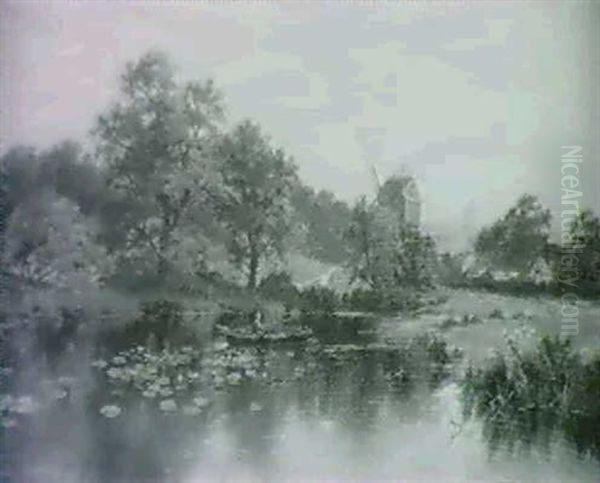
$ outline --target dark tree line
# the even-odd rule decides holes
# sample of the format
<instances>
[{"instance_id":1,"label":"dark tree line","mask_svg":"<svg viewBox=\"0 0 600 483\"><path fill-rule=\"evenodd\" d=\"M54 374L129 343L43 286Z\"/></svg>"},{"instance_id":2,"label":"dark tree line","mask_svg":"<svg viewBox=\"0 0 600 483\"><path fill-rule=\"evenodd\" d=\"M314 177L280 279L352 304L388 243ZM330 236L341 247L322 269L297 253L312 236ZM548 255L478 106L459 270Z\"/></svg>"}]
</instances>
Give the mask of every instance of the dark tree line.
<instances>
[{"instance_id":1,"label":"dark tree line","mask_svg":"<svg viewBox=\"0 0 600 483\"><path fill-rule=\"evenodd\" d=\"M86 153L76 142L65 142L43 151L21 146L14 147L2 157L3 238L11 249L2 250L5 266L27 265L36 251L40 252L48 242L47 230L61 222L65 230L75 217L86 229L86 245L94 244L104 252L105 262L100 270L106 280L152 279L156 282L211 270L210 264L215 245L223 248L218 257L227 256L249 288L256 287L264 260L282 255L285 249L292 248L327 262L342 263L346 256L343 233L350 216L350 208L329 192L316 193L299 180L295 162L272 142L256 123L245 120L228 131L224 127L226 108L220 93L210 81L178 84L172 64L162 53L150 52L137 61L129 63L123 72L119 96L98 118L92 129L93 150ZM41 220L62 219L47 226ZM77 266L90 263L82 259Z\"/></svg>"}]
</instances>

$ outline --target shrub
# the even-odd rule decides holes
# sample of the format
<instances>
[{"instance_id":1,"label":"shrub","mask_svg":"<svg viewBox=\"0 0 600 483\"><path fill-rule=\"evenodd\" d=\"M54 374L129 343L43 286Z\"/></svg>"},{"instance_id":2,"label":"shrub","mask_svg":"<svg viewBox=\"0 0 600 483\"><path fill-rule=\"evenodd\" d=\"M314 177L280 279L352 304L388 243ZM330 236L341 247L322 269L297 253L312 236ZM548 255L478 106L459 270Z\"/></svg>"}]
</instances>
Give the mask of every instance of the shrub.
<instances>
[{"instance_id":1,"label":"shrub","mask_svg":"<svg viewBox=\"0 0 600 483\"><path fill-rule=\"evenodd\" d=\"M352 310L375 312L379 312L411 310L415 310L423 306L420 292L411 290L395 289L377 290L371 289L357 288L348 293L344 294L343 301L346 307Z\"/></svg>"},{"instance_id":2,"label":"shrub","mask_svg":"<svg viewBox=\"0 0 600 483\"><path fill-rule=\"evenodd\" d=\"M487 367L480 369L468 368L462 383L462 393L465 417L477 416L483 419L483 433L493 451L502 445L510 450L518 446L525 450L537 443L548 448L553 436L557 431L574 445L581 454L589 453L600 459L600 434L597 430L600 420L600 408L597 403L600 397L600 357L596 356L591 362L583 362L579 354L573 350L569 340L546 336L539 341L536 351L522 354L513 340L508 339L508 352L496 354Z\"/></svg>"},{"instance_id":3,"label":"shrub","mask_svg":"<svg viewBox=\"0 0 600 483\"><path fill-rule=\"evenodd\" d=\"M466 327L472 325L476 325L482 323L483 321L481 318L474 314L464 314L462 318L457 316L450 317L442 321L439 325L440 329L444 330L449 329L455 327Z\"/></svg>"},{"instance_id":4,"label":"shrub","mask_svg":"<svg viewBox=\"0 0 600 483\"><path fill-rule=\"evenodd\" d=\"M339 306L339 298L334 290L326 287L312 286L300 291L299 298L299 303L301 311L307 313L317 313L332 314Z\"/></svg>"},{"instance_id":5,"label":"shrub","mask_svg":"<svg viewBox=\"0 0 600 483\"><path fill-rule=\"evenodd\" d=\"M168 341L175 341L180 338L183 332L183 308L180 303L168 300L157 300L142 303L140 309L140 315L125 329L125 338L127 343L146 343L149 339L154 338L158 347L162 349L166 346Z\"/></svg>"},{"instance_id":6,"label":"shrub","mask_svg":"<svg viewBox=\"0 0 600 483\"><path fill-rule=\"evenodd\" d=\"M259 293L264 296L271 299L280 301L290 305L297 303L298 297L298 290L292 281L290 274L286 272L273 272L262 280L258 288Z\"/></svg>"},{"instance_id":7,"label":"shrub","mask_svg":"<svg viewBox=\"0 0 600 483\"><path fill-rule=\"evenodd\" d=\"M461 352L458 348L450 346L444 338L434 332L427 332L416 336L406 341L400 346L398 351L389 354L384 365L384 370L389 381L396 386L404 387L408 384L414 384L425 383L434 386L450 374L451 368L451 363L457 361L461 356Z\"/></svg>"}]
</instances>

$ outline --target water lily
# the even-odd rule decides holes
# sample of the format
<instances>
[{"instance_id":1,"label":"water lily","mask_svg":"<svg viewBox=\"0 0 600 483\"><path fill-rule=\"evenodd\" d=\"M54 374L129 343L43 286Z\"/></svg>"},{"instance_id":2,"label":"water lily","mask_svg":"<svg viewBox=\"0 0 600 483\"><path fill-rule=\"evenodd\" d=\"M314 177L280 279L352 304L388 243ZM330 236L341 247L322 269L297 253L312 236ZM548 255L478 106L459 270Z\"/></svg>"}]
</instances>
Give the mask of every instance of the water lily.
<instances>
[{"instance_id":1,"label":"water lily","mask_svg":"<svg viewBox=\"0 0 600 483\"><path fill-rule=\"evenodd\" d=\"M109 364L104 360L100 359L100 360L93 361L91 364L92 367L99 369L104 369Z\"/></svg>"},{"instance_id":2,"label":"water lily","mask_svg":"<svg viewBox=\"0 0 600 483\"><path fill-rule=\"evenodd\" d=\"M127 362L125 357L121 356L116 356L112 358L112 363L118 365L122 365L126 363Z\"/></svg>"},{"instance_id":3,"label":"water lily","mask_svg":"<svg viewBox=\"0 0 600 483\"><path fill-rule=\"evenodd\" d=\"M52 393L51 398L57 401L64 399L66 396L67 398L68 392L64 389L55 389Z\"/></svg>"},{"instance_id":4,"label":"water lily","mask_svg":"<svg viewBox=\"0 0 600 483\"><path fill-rule=\"evenodd\" d=\"M73 387L75 384L75 378L70 376L60 376L56 381L61 387L67 389L65 388Z\"/></svg>"},{"instance_id":5,"label":"water lily","mask_svg":"<svg viewBox=\"0 0 600 483\"><path fill-rule=\"evenodd\" d=\"M164 376L163 376L159 378L158 378L156 382L159 385L166 385L170 384L170 380L168 377Z\"/></svg>"},{"instance_id":6,"label":"water lily","mask_svg":"<svg viewBox=\"0 0 600 483\"><path fill-rule=\"evenodd\" d=\"M121 377L122 375L122 369L116 368L109 368L106 373L109 378L116 379Z\"/></svg>"},{"instance_id":7,"label":"water lily","mask_svg":"<svg viewBox=\"0 0 600 483\"><path fill-rule=\"evenodd\" d=\"M116 405L104 405L100 410L100 414L107 418L113 418L118 417L121 413L122 411L120 407Z\"/></svg>"},{"instance_id":8,"label":"water lily","mask_svg":"<svg viewBox=\"0 0 600 483\"><path fill-rule=\"evenodd\" d=\"M235 385L239 384L242 378L242 376L237 372L233 372L227 376L227 383L231 385Z\"/></svg>"},{"instance_id":9,"label":"water lily","mask_svg":"<svg viewBox=\"0 0 600 483\"><path fill-rule=\"evenodd\" d=\"M185 415L191 416L195 416L201 413L201 408L197 406L193 405L185 405L182 410Z\"/></svg>"},{"instance_id":10,"label":"water lily","mask_svg":"<svg viewBox=\"0 0 600 483\"><path fill-rule=\"evenodd\" d=\"M229 346L229 345L226 341L223 341L219 342L215 342L214 345L214 349L217 351L219 351L227 349Z\"/></svg>"},{"instance_id":11,"label":"water lily","mask_svg":"<svg viewBox=\"0 0 600 483\"><path fill-rule=\"evenodd\" d=\"M161 388L159 391L160 395L164 397L167 397L173 395L173 391L172 389L167 387L168 388Z\"/></svg>"},{"instance_id":12,"label":"water lily","mask_svg":"<svg viewBox=\"0 0 600 483\"><path fill-rule=\"evenodd\" d=\"M150 398L151 399L156 397L157 393L155 390L149 389L147 389L142 392L142 396L146 398Z\"/></svg>"},{"instance_id":13,"label":"water lily","mask_svg":"<svg viewBox=\"0 0 600 483\"><path fill-rule=\"evenodd\" d=\"M4 395L0 400L0 411L1 411L7 410L13 406L14 400L13 396L9 395Z\"/></svg>"},{"instance_id":14,"label":"water lily","mask_svg":"<svg viewBox=\"0 0 600 483\"><path fill-rule=\"evenodd\" d=\"M12 428L17 426L19 424L18 423L15 419L9 418L3 418L2 421L2 426L5 428Z\"/></svg>"},{"instance_id":15,"label":"water lily","mask_svg":"<svg viewBox=\"0 0 600 483\"><path fill-rule=\"evenodd\" d=\"M177 405L174 399L167 399L160 402L159 407L160 410L166 412L175 412L177 409Z\"/></svg>"},{"instance_id":16,"label":"water lily","mask_svg":"<svg viewBox=\"0 0 600 483\"><path fill-rule=\"evenodd\" d=\"M193 401L194 405L201 408L207 406L209 403L209 401L205 398L201 396L198 396L193 399Z\"/></svg>"},{"instance_id":17,"label":"water lily","mask_svg":"<svg viewBox=\"0 0 600 483\"><path fill-rule=\"evenodd\" d=\"M20 414L30 414L34 412L38 408L38 404L36 404L30 396L24 396L18 398L14 403L11 409L14 412Z\"/></svg>"}]
</instances>

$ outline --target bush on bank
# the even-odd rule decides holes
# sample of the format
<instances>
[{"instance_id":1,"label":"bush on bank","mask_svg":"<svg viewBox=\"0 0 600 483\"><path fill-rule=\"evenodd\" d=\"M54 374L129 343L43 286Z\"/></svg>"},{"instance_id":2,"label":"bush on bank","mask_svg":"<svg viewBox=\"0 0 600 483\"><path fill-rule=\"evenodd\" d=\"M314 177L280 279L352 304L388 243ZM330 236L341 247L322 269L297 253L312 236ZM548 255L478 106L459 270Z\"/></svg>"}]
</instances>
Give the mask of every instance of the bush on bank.
<instances>
[{"instance_id":1,"label":"bush on bank","mask_svg":"<svg viewBox=\"0 0 600 483\"><path fill-rule=\"evenodd\" d=\"M464 404L464 414L467 419L473 416L481 418L483 422L483 432L492 450L502 447L510 449L529 449L534 443L549 447L554 435L558 432L582 454L600 458L600 434L597 430L600 424L600 353L586 360L572 347L568 339L545 336L539 340L536 350L527 354L518 348L514 339L508 339L508 350L504 353L497 353L485 368L468 368L462 383L462 397Z\"/></svg>"}]
</instances>

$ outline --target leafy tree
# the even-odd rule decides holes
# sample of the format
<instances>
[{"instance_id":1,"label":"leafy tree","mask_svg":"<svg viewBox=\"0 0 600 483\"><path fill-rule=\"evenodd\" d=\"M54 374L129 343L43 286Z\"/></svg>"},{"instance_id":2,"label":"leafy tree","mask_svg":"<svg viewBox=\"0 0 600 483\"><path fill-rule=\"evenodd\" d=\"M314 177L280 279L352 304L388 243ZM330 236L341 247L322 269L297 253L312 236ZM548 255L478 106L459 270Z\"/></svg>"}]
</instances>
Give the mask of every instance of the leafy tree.
<instances>
[{"instance_id":1,"label":"leafy tree","mask_svg":"<svg viewBox=\"0 0 600 483\"><path fill-rule=\"evenodd\" d=\"M431 286L433 282L433 270L436 263L437 256L435 250L435 244L432 238L428 234L423 234L414 226L409 224L400 227L396 237L396 247L393 254L394 268L394 277L397 285L404 286L422 288Z\"/></svg>"},{"instance_id":2,"label":"leafy tree","mask_svg":"<svg viewBox=\"0 0 600 483\"><path fill-rule=\"evenodd\" d=\"M379 285L379 279L375 265L376 237L376 228L371 208L365 196L362 196L352 209L351 220L346 233L346 238L351 254L349 261L352 272L352 280L362 280L374 289Z\"/></svg>"},{"instance_id":3,"label":"leafy tree","mask_svg":"<svg viewBox=\"0 0 600 483\"><path fill-rule=\"evenodd\" d=\"M345 231L350 222L351 210L346 203L335 198L334 194L325 190L321 190L317 193L312 189L298 182L292 193L291 201L294 208L294 217L295 223L303 228L303 235L301 239L299 248L305 251L307 255L322 261L333 263L344 263L347 258L347 251L344 236Z\"/></svg>"},{"instance_id":4,"label":"leafy tree","mask_svg":"<svg viewBox=\"0 0 600 483\"><path fill-rule=\"evenodd\" d=\"M566 242L561 246L552 246L552 267L555 279L560 282L570 284L572 289L593 295L600 295L600 219L590 210L582 210L574 220L565 236Z\"/></svg>"},{"instance_id":5,"label":"leafy tree","mask_svg":"<svg viewBox=\"0 0 600 483\"><path fill-rule=\"evenodd\" d=\"M349 258L353 277L367 283L372 289L377 290L402 286L420 288L431 285L432 281L433 265L436 259L434 241L427 235L422 234L418 228L398 217L395 211L377 203L369 204L364 197L355 205L352 214L352 220L346 235L351 253Z\"/></svg>"},{"instance_id":6,"label":"leafy tree","mask_svg":"<svg viewBox=\"0 0 600 483\"><path fill-rule=\"evenodd\" d=\"M528 274L539 258L543 256L548 241L551 217L550 211L542 206L535 196L525 194L519 198L515 205L508 210L503 216L492 225L481 230L475 242L475 251L478 257L496 268L518 272L522 275Z\"/></svg>"},{"instance_id":7,"label":"leafy tree","mask_svg":"<svg viewBox=\"0 0 600 483\"><path fill-rule=\"evenodd\" d=\"M99 117L95 130L98 154L106 166L108 184L117 196L105 211L118 218L111 220L121 234L119 238L111 240L112 248L119 248L121 258L153 259L159 274L163 274L178 252L177 245L185 235L186 229L195 231L196 238L201 238L193 223L195 215L210 206L212 186L218 186L216 171L211 160L218 126L225 114L220 96L211 83L189 83L181 87L177 85L172 67L164 55L151 51L135 63L128 63L121 80L121 100Z\"/></svg>"},{"instance_id":8,"label":"leafy tree","mask_svg":"<svg viewBox=\"0 0 600 483\"><path fill-rule=\"evenodd\" d=\"M591 210L583 210L579 215L571 228L572 237L574 246L581 247L581 252L579 258L581 273L581 280L585 283L595 284L597 289L600 288L600 218L594 215Z\"/></svg>"},{"instance_id":9,"label":"leafy tree","mask_svg":"<svg viewBox=\"0 0 600 483\"><path fill-rule=\"evenodd\" d=\"M102 249L93 243L93 229L87 222L76 205L65 198L59 197L49 189L23 202L12 213L8 222L4 255L7 267L15 285L41 288L46 287L71 287L75 290L88 280L97 284L105 268L98 265L103 263Z\"/></svg>"},{"instance_id":10,"label":"leafy tree","mask_svg":"<svg viewBox=\"0 0 600 483\"><path fill-rule=\"evenodd\" d=\"M94 243L95 236L93 228L74 203L58 195L49 187L32 194L13 209L7 221L2 256L4 294L3 320L6 324L1 336L7 336L30 356L44 355L52 358L66 348L67 343L73 342L79 326L87 320L92 323L97 321L99 292L105 274L111 270L110 262L105 255L103 248Z\"/></svg>"},{"instance_id":11,"label":"leafy tree","mask_svg":"<svg viewBox=\"0 0 600 483\"><path fill-rule=\"evenodd\" d=\"M247 285L251 290L256 287L261 260L269 256L282 254L284 240L290 229L291 217L290 192L296 180L296 167L281 150L272 148L268 140L261 132L259 126L249 121L244 121L222 139L219 149L220 172L223 183L223 189L217 204L217 215L228 231L227 248L235 263L247 272Z\"/></svg>"},{"instance_id":12,"label":"leafy tree","mask_svg":"<svg viewBox=\"0 0 600 483\"><path fill-rule=\"evenodd\" d=\"M463 279L463 268L464 254L453 254L449 252L445 252L440 255L438 264L437 265L437 272L441 283L451 286L456 284L460 284Z\"/></svg>"},{"instance_id":13,"label":"leafy tree","mask_svg":"<svg viewBox=\"0 0 600 483\"><path fill-rule=\"evenodd\" d=\"M21 239L23 253L29 249L40 244L40 233L44 233L44 227L48 225L45 217L55 212L45 212L50 208L46 204L53 204L61 198L61 203L73 204L73 210L80 212L77 216L83 222L83 216L97 212L98 206L102 203L104 195L102 175L98 169L83 157L80 146L72 142L64 142L39 153L32 147L18 146L8 151L0 161L3 182L1 191L3 212L1 228L3 241L7 240L4 234L8 227L22 222L30 226L29 236L25 236ZM18 215L11 216L18 210ZM34 236L35 229L39 234Z\"/></svg>"},{"instance_id":14,"label":"leafy tree","mask_svg":"<svg viewBox=\"0 0 600 483\"><path fill-rule=\"evenodd\" d=\"M9 150L2 158L0 162L2 178L2 217L5 222L17 206L31 195L32 192L38 191L40 184L40 167L41 163L34 148L29 146L16 146ZM8 226L3 222L2 227Z\"/></svg>"},{"instance_id":15,"label":"leafy tree","mask_svg":"<svg viewBox=\"0 0 600 483\"><path fill-rule=\"evenodd\" d=\"M40 155L40 174L44 182L53 186L57 194L76 203L83 215L96 215L109 196L105 183L104 174L83 151L80 145L74 142L66 141L52 147Z\"/></svg>"},{"instance_id":16,"label":"leafy tree","mask_svg":"<svg viewBox=\"0 0 600 483\"><path fill-rule=\"evenodd\" d=\"M294 284L289 273L281 271L277 272L272 272L261 280L258 289L262 295L270 299L282 301L288 305L292 305L297 302L298 296L298 290Z\"/></svg>"}]
</instances>

